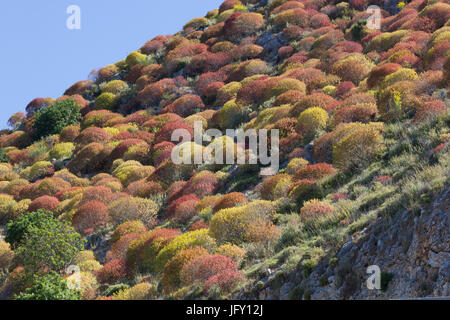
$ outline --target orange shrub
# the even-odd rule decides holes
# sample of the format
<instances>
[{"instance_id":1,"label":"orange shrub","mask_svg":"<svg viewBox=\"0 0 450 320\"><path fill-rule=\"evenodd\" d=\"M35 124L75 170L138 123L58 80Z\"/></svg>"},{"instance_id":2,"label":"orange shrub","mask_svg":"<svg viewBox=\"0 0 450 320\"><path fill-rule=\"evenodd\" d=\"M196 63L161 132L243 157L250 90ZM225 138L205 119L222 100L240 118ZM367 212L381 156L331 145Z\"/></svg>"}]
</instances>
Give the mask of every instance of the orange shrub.
<instances>
[{"instance_id":1,"label":"orange shrub","mask_svg":"<svg viewBox=\"0 0 450 320\"><path fill-rule=\"evenodd\" d=\"M175 290L181 285L180 275L181 271L185 265L194 259L203 256L208 255L208 251L206 249L199 247L195 247L179 251L165 266L161 280L161 281L165 294Z\"/></svg>"},{"instance_id":2,"label":"orange shrub","mask_svg":"<svg viewBox=\"0 0 450 320\"><path fill-rule=\"evenodd\" d=\"M316 199L312 199L304 204L300 212L301 217L306 218L316 218L329 215L334 212L334 207L325 202L320 201Z\"/></svg>"},{"instance_id":3,"label":"orange shrub","mask_svg":"<svg viewBox=\"0 0 450 320\"><path fill-rule=\"evenodd\" d=\"M226 208L230 208L241 205L244 205L248 203L248 201L246 197L243 193L237 192L232 192L221 196L217 201L213 209L213 213Z\"/></svg>"}]
</instances>

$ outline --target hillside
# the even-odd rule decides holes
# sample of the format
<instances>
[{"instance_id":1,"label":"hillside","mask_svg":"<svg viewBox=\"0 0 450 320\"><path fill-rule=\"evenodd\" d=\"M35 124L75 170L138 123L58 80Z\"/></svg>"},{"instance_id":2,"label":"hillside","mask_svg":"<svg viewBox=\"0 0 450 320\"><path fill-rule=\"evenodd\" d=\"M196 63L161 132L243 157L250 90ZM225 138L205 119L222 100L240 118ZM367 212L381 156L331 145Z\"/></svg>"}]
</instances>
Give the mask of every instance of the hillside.
<instances>
[{"instance_id":1,"label":"hillside","mask_svg":"<svg viewBox=\"0 0 450 320\"><path fill-rule=\"evenodd\" d=\"M352 0L345 2L330 0L226 0L219 8L186 23L183 30L173 35L158 35L120 61L90 73L89 79L75 83L60 97L36 98L9 119L10 130L0 131L0 299L75 299L93 300L200 299L378 299L450 296L449 188L450 100L450 1L429 0ZM369 290L366 285L367 268L373 264L381 269L381 289ZM242 141L230 129L241 129L249 135ZM371 4L380 7L379 12L366 10ZM182 142L180 132L190 136Z\"/></svg>"}]
</instances>

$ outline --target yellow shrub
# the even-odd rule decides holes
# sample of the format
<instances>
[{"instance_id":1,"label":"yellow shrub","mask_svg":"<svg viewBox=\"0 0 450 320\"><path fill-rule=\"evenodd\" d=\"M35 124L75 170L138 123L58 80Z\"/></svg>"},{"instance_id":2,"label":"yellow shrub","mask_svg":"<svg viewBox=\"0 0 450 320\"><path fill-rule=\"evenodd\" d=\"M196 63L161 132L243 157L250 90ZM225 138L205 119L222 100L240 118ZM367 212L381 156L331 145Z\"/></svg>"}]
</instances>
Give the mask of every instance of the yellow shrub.
<instances>
[{"instance_id":1,"label":"yellow shrub","mask_svg":"<svg viewBox=\"0 0 450 320\"><path fill-rule=\"evenodd\" d=\"M120 93L124 90L128 88L128 84L125 82L121 80L112 80L103 86L101 89L103 93L111 93L115 95L119 94Z\"/></svg>"},{"instance_id":2,"label":"yellow shrub","mask_svg":"<svg viewBox=\"0 0 450 320\"><path fill-rule=\"evenodd\" d=\"M15 255L13 250L11 250L10 245L9 243L2 241L0 241L0 271L3 269L8 269Z\"/></svg>"},{"instance_id":3,"label":"yellow shrub","mask_svg":"<svg viewBox=\"0 0 450 320\"><path fill-rule=\"evenodd\" d=\"M306 159L302 158L293 158L288 164L286 169L286 173L292 175L299 169L306 167L309 163Z\"/></svg>"},{"instance_id":4,"label":"yellow shrub","mask_svg":"<svg viewBox=\"0 0 450 320\"><path fill-rule=\"evenodd\" d=\"M67 143L60 143L55 145L49 153L50 158L61 159L66 159L71 157L75 148L74 144L70 142L65 142Z\"/></svg>"},{"instance_id":5,"label":"yellow shrub","mask_svg":"<svg viewBox=\"0 0 450 320\"><path fill-rule=\"evenodd\" d=\"M216 246L215 240L208 235L208 229L199 229L199 230L188 232L177 237L160 251L157 256L155 262L155 269L161 271L169 260L176 255L179 251L190 248L197 247L201 247L206 249L210 252L213 252L215 250Z\"/></svg>"},{"instance_id":6,"label":"yellow shrub","mask_svg":"<svg viewBox=\"0 0 450 320\"><path fill-rule=\"evenodd\" d=\"M319 107L313 107L307 109L300 114L298 120L301 130L304 136L311 138L318 132L325 129L327 124L328 118L328 113L323 109Z\"/></svg>"},{"instance_id":7,"label":"yellow shrub","mask_svg":"<svg viewBox=\"0 0 450 320\"><path fill-rule=\"evenodd\" d=\"M244 258L246 254L246 250L235 245L227 243L221 246L216 250L215 254L217 254L225 256L232 259L233 260L239 264L241 263Z\"/></svg>"},{"instance_id":8,"label":"yellow shrub","mask_svg":"<svg viewBox=\"0 0 450 320\"><path fill-rule=\"evenodd\" d=\"M139 64L143 64L146 62L147 56L139 52L136 51L129 54L126 59L126 63L129 68L131 68L136 65Z\"/></svg>"},{"instance_id":9,"label":"yellow shrub","mask_svg":"<svg viewBox=\"0 0 450 320\"><path fill-rule=\"evenodd\" d=\"M346 168L354 166L359 167L367 165L382 149L383 137L378 128L369 124L370 125L363 125L352 131L340 140L333 149L333 164L338 168Z\"/></svg>"},{"instance_id":10,"label":"yellow shrub","mask_svg":"<svg viewBox=\"0 0 450 320\"><path fill-rule=\"evenodd\" d=\"M264 223L265 224L269 223L272 218L275 211L274 205L269 201L260 200L250 203L245 206L229 208L218 211L212 218L210 224L210 234L220 243L230 242L236 244L240 243L244 241L248 241L252 239L251 228L250 228L252 224Z\"/></svg>"}]
</instances>

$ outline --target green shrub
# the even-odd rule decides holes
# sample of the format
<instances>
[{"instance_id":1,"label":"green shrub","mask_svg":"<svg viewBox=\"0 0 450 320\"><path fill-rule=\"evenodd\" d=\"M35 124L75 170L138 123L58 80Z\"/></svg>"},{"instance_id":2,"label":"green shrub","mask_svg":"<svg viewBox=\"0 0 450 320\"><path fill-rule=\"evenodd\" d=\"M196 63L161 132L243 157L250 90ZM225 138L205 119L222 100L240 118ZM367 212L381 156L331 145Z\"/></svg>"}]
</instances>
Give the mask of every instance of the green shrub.
<instances>
[{"instance_id":1,"label":"green shrub","mask_svg":"<svg viewBox=\"0 0 450 320\"><path fill-rule=\"evenodd\" d=\"M41 228L44 225L49 221L53 220L53 213L42 209L35 212L23 214L17 220L9 222L6 227L6 234L5 241L9 243L14 246L21 243L23 239L25 234L33 227Z\"/></svg>"},{"instance_id":2,"label":"green shrub","mask_svg":"<svg viewBox=\"0 0 450 320\"><path fill-rule=\"evenodd\" d=\"M30 271L33 273L41 269L49 268L50 270L61 271L71 264L77 253L83 249L83 242L80 235L74 231L72 227L54 218L47 212L40 211L30 214L23 220L21 225L18 225L16 237L23 236L17 252L26 270ZM14 224L8 225L7 230L17 225Z\"/></svg>"},{"instance_id":3,"label":"green shrub","mask_svg":"<svg viewBox=\"0 0 450 320\"><path fill-rule=\"evenodd\" d=\"M54 134L58 134L66 127L70 125L74 125L79 123L81 119L80 107L76 104L73 99L68 99L63 101L58 101L51 106L43 108L35 113L35 121L33 126L34 132L33 139L38 140L43 137Z\"/></svg>"},{"instance_id":4,"label":"green shrub","mask_svg":"<svg viewBox=\"0 0 450 320\"><path fill-rule=\"evenodd\" d=\"M81 292L72 289L68 287L67 282L59 275L55 272L51 272L44 276L34 275L34 278L32 286L16 296L16 300L81 300Z\"/></svg>"}]
</instances>

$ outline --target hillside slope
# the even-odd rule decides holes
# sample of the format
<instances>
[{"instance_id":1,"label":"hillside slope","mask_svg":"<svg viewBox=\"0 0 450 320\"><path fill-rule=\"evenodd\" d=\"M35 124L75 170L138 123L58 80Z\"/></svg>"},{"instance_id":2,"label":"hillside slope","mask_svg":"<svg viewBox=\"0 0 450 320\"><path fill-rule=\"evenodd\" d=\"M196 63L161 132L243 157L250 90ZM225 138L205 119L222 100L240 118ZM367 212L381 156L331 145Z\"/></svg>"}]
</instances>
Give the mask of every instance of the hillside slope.
<instances>
[{"instance_id":1,"label":"hillside slope","mask_svg":"<svg viewBox=\"0 0 450 320\"><path fill-rule=\"evenodd\" d=\"M226 0L220 8L188 22L180 33L155 37L120 61L91 73L89 79L75 83L59 98L36 98L26 106L26 113L14 113L9 122L11 129L0 131L0 298L5 299L121 299L341 299L449 296L449 159L450 1L418 0L401 2L393 0L352 0L345 2L330 0ZM376 264L381 270L381 290L366 289L367 266ZM241 141L229 129L244 129L250 136ZM181 141L178 129L189 136L188 141ZM367 10L370 5L378 5L379 11ZM257 148L251 143L259 138Z\"/></svg>"}]
</instances>

